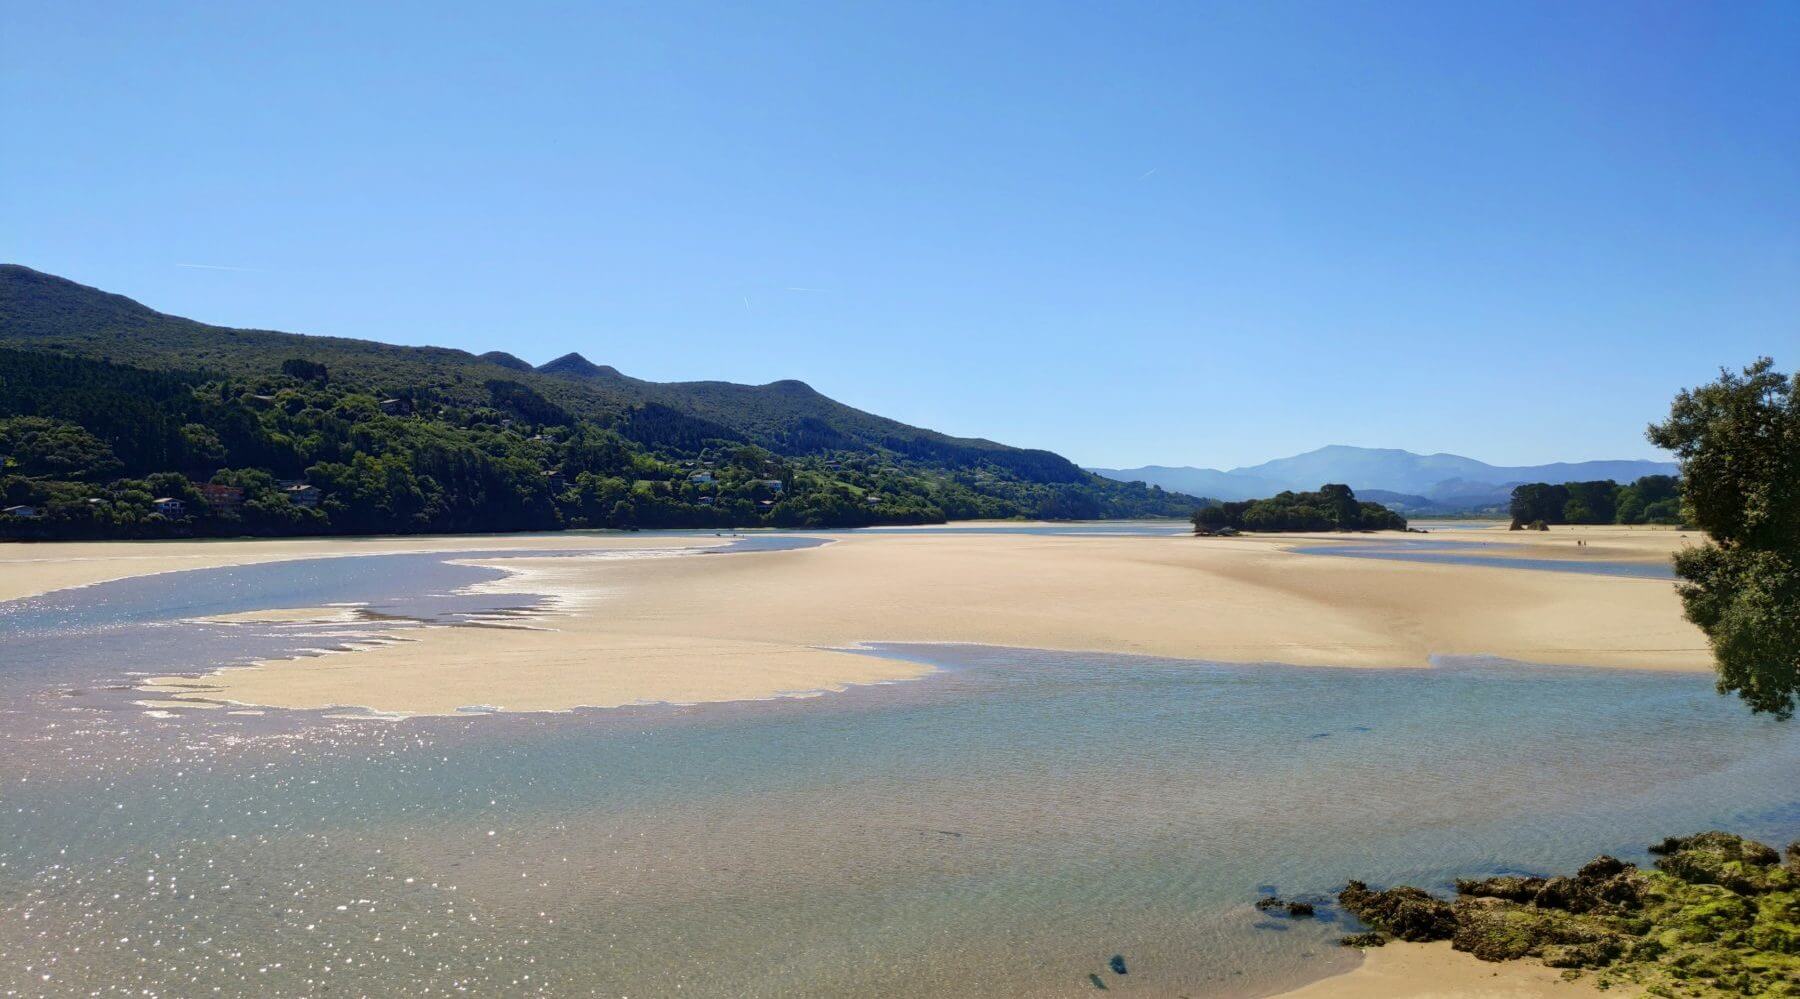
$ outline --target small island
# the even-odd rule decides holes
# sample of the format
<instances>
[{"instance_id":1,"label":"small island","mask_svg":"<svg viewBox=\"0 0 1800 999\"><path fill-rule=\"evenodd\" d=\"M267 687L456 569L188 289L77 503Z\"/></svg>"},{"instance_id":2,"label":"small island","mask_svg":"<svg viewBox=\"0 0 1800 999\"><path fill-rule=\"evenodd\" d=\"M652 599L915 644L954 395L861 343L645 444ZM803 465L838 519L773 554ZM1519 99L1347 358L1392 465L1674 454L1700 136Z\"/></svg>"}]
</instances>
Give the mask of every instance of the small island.
<instances>
[{"instance_id":1,"label":"small island","mask_svg":"<svg viewBox=\"0 0 1800 999\"><path fill-rule=\"evenodd\" d=\"M1349 485L1325 484L1316 492L1284 491L1270 498L1206 505L1195 510L1191 518L1198 536L1244 531L1280 532L1406 530L1406 518L1381 504L1358 500Z\"/></svg>"}]
</instances>

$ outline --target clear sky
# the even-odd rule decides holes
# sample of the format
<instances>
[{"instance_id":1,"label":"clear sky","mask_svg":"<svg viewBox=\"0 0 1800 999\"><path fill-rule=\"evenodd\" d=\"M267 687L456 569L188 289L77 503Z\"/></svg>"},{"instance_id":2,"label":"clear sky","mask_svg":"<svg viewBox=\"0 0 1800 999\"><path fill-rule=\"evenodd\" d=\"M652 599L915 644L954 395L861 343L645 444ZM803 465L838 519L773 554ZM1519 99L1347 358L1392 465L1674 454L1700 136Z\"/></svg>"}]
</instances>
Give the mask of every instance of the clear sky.
<instances>
[{"instance_id":1,"label":"clear sky","mask_svg":"<svg viewBox=\"0 0 1800 999\"><path fill-rule=\"evenodd\" d=\"M950 432L1057 450L1085 464L1245 464L1333 443L1453 451L1500 463L1655 455L1641 434L1675 390L1769 353L1788 371L1800 364L1800 3L862 3L104 3L0 1L0 256L208 322L513 352L537 363L572 350L641 378L765 381L794 376L851 405Z\"/></svg>"}]
</instances>

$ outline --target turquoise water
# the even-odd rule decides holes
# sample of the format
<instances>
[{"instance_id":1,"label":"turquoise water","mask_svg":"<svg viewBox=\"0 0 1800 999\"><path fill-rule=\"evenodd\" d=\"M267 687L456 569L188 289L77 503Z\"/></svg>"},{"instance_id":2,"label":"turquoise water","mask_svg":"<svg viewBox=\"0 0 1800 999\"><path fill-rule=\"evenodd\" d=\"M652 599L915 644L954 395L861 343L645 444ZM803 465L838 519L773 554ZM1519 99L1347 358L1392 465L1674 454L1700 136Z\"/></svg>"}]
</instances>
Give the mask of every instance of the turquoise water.
<instances>
[{"instance_id":1,"label":"turquoise water","mask_svg":"<svg viewBox=\"0 0 1800 999\"><path fill-rule=\"evenodd\" d=\"M1151 995L1259 995L1348 965L1354 957L1330 944L1341 926L1265 919L1251 907L1259 892L1328 893L1349 877L1439 885L1459 873L1566 868L1604 850L1629 855L1659 836L1721 825L1782 843L1800 833L1800 726L1752 718L1701 675L1556 668L1464 659L1424 671L1259 667L964 646L885 647L871 651L938 665L925 679L806 700L385 722L335 720L312 713L147 715L109 687L129 672L167 670L181 643L120 643L118 633L203 633L177 618L216 578L194 572L130 590L95 588L36 604L31 629L17 606L0 604L0 658L9 687L0 764L0 989L53 995L133 988L164 995L495 992L567 995L1078 995L1096 990ZM387 556L262 568L243 600L355 592L388 606L430 611L467 580ZM21 659L26 635L39 656L49 627L66 648L50 681ZM1127 958L1128 976L1106 970L1111 954Z\"/></svg>"}]
</instances>

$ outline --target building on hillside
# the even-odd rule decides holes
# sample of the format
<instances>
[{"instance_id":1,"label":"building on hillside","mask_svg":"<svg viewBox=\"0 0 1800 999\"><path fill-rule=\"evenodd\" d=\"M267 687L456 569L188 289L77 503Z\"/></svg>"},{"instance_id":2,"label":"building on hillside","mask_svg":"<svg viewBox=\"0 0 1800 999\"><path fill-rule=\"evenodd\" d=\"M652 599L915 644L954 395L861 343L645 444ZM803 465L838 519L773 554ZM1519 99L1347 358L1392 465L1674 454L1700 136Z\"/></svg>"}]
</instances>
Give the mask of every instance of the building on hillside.
<instances>
[{"instance_id":1,"label":"building on hillside","mask_svg":"<svg viewBox=\"0 0 1800 999\"><path fill-rule=\"evenodd\" d=\"M26 504L0 508L0 513L19 519L38 519L42 517L42 511L38 506Z\"/></svg>"},{"instance_id":2,"label":"building on hillside","mask_svg":"<svg viewBox=\"0 0 1800 999\"><path fill-rule=\"evenodd\" d=\"M318 487L302 482L290 482L282 484L282 492L293 505L309 509L317 507L322 498L322 492Z\"/></svg>"},{"instance_id":3,"label":"building on hillside","mask_svg":"<svg viewBox=\"0 0 1800 999\"><path fill-rule=\"evenodd\" d=\"M559 493L565 490L567 486L567 481L563 472L559 467L544 471L545 480L548 487L553 493Z\"/></svg>"},{"instance_id":4,"label":"building on hillside","mask_svg":"<svg viewBox=\"0 0 1800 999\"><path fill-rule=\"evenodd\" d=\"M243 503L243 490L237 487L207 483L197 486L206 504L214 513L235 512Z\"/></svg>"},{"instance_id":5,"label":"building on hillside","mask_svg":"<svg viewBox=\"0 0 1800 999\"><path fill-rule=\"evenodd\" d=\"M185 502L179 498L169 497L163 497L152 500L155 512L169 519L180 519L186 516Z\"/></svg>"},{"instance_id":6,"label":"building on hillside","mask_svg":"<svg viewBox=\"0 0 1800 999\"><path fill-rule=\"evenodd\" d=\"M692 483L699 485L709 485L715 482L714 476L709 472L702 471L693 473L688 476L688 480Z\"/></svg>"},{"instance_id":7,"label":"building on hillside","mask_svg":"<svg viewBox=\"0 0 1800 999\"><path fill-rule=\"evenodd\" d=\"M698 498L697 502L699 506L706 507L710 507L714 505L715 499L713 496L707 495Z\"/></svg>"},{"instance_id":8,"label":"building on hillside","mask_svg":"<svg viewBox=\"0 0 1800 999\"><path fill-rule=\"evenodd\" d=\"M387 398L379 401L378 406L383 413L389 415L398 415L404 412L405 408L405 403L400 398Z\"/></svg>"},{"instance_id":9,"label":"building on hillside","mask_svg":"<svg viewBox=\"0 0 1800 999\"><path fill-rule=\"evenodd\" d=\"M784 484L782 480L778 479L765 479L758 480L759 484L772 493L780 494L784 489Z\"/></svg>"}]
</instances>

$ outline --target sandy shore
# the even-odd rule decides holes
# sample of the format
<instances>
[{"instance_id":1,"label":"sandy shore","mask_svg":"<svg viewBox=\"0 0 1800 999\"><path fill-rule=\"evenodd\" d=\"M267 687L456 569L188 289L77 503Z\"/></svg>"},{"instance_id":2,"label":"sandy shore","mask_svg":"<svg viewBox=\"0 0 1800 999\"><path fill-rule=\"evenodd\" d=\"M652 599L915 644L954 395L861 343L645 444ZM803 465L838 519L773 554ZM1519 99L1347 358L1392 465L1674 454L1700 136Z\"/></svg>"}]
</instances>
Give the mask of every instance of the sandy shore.
<instances>
[{"instance_id":1,"label":"sandy shore","mask_svg":"<svg viewBox=\"0 0 1800 999\"><path fill-rule=\"evenodd\" d=\"M118 542L33 542L0 544L0 602L56 590L149 574L310 558L445 551L527 551L713 545L726 543L724 539L703 536L647 537L628 535L550 533L458 536Z\"/></svg>"},{"instance_id":2,"label":"sandy shore","mask_svg":"<svg viewBox=\"0 0 1800 999\"><path fill-rule=\"evenodd\" d=\"M768 697L918 676L923 668L838 650L868 642L955 642L1231 661L1343 666L1425 666L1434 655L1485 654L1538 663L1700 670L1710 666L1704 638L1682 619L1672 584L1660 580L1304 555L1287 551L1291 538L1077 537L901 532L850 535L818 549L640 560L519 557L482 561L513 574L493 588L558 596L559 612L535 622L543 631L426 628L403 641L346 655L266 663L182 683L188 695L291 709L356 706L400 714L444 714L472 704L536 711L663 701L682 703ZM1673 534L1643 541L1673 547Z\"/></svg>"},{"instance_id":3,"label":"sandy shore","mask_svg":"<svg viewBox=\"0 0 1800 999\"><path fill-rule=\"evenodd\" d=\"M1604 991L1596 987L1590 974L1570 982L1562 979L1562 972L1533 961L1489 963L1451 949L1448 941L1424 944L1394 943L1367 952L1364 962L1352 971L1334 976L1281 995L1278 999L1577 999L1604 995L1626 999L1643 994L1637 987L1616 985Z\"/></svg>"}]
</instances>

